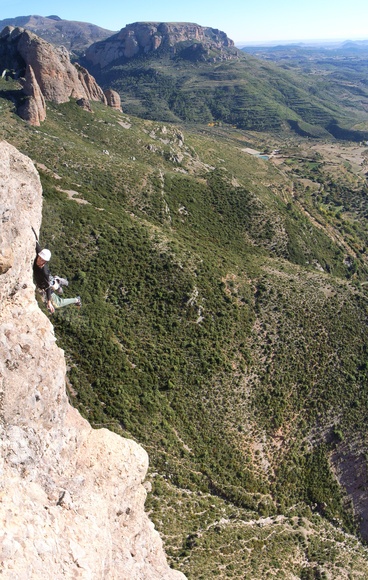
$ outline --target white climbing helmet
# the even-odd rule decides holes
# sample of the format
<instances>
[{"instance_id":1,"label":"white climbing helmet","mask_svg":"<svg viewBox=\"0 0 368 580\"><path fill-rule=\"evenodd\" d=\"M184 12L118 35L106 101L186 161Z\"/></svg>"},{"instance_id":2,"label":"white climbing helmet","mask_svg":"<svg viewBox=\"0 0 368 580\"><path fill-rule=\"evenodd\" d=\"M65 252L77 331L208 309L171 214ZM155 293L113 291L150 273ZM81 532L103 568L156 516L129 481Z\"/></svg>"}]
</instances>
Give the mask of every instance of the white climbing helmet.
<instances>
[{"instance_id":1,"label":"white climbing helmet","mask_svg":"<svg viewBox=\"0 0 368 580\"><path fill-rule=\"evenodd\" d=\"M38 253L38 256L47 262L49 261L51 257L51 253L50 250L46 249L43 249L42 251Z\"/></svg>"}]
</instances>

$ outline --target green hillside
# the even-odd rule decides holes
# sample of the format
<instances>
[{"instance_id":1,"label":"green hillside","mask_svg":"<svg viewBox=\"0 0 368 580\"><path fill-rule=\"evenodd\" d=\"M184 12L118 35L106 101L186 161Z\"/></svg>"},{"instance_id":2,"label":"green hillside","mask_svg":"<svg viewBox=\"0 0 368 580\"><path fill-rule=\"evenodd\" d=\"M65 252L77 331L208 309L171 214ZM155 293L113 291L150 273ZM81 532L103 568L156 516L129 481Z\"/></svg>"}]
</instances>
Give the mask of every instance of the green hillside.
<instances>
[{"instance_id":1,"label":"green hillside","mask_svg":"<svg viewBox=\"0 0 368 580\"><path fill-rule=\"evenodd\" d=\"M320 100L333 102L344 112L345 118L341 127L336 127L333 123L326 127L335 137L349 139L359 139L359 134L354 134L351 130L367 131L367 125L365 111L367 106L368 98L368 93L366 80L368 71L367 66L368 49L366 41L331 44L326 43L319 46L297 45L291 45L271 47L244 47L244 52L249 53L267 63L275 62L280 69L303 76L309 84L309 90L311 94L317 96Z\"/></svg>"},{"instance_id":2,"label":"green hillside","mask_svg":"<svg viewBox=\"0 0 368 580\"><path fill-rule=\"evenodd\" d=\"M98 66L93 67L87 59L83 63L104 88L113 88L120 93L124 112L142 117L168 122L203 123L226 123L242 129L276 132L293 131L303 136L321 137L340 132L339 137L344 137L343 130L353 130L344 138L358 140L367 139L367 127L357 127L366 119L365 104L354 97L354 109L351 105L351 94L341 96L333 85L333 93L327 81L300 71L286 70L270 62L263 61L239 51L236 59L232 53L228 60L198 59L198 51L189 51L184 43L176 47L175 54L161 49L156 52L118 60L102 68Z\"/></svg>"},{"instance_id":3,"label":"green hillside","mask_svg":"<svg viewBox=\"0 0 368 580\"><path fill-rule=\"evenodd\" d=\"M231 578L355 578L368 576L368 556L359 536L367 537L367 515L362 507L366 480L353 494L349 478L365 472L367 447L366 411L368 395L367 372L367 186L360 169L339 157L335 164L303 141L280 143L276 137L217 127L181 128L122 114L94 102L92 116L72 102L58 106L48 103L47 120L38 128L30 127L14 115L12 103L0 91L1 136L37 162L44 191L44 209L41 241L52 250L52 272L69 277L68 295L81 295L84 306L57 312L52 318L59 345L65 350L68 367L68 392L71 400L95 428L106 426L141 443L150 456L149 480L153 486L145 506L165 542L170 563L192 579ZM280 149L280 166L246 154L244 147Z\"/></svg>"}]
</instances>

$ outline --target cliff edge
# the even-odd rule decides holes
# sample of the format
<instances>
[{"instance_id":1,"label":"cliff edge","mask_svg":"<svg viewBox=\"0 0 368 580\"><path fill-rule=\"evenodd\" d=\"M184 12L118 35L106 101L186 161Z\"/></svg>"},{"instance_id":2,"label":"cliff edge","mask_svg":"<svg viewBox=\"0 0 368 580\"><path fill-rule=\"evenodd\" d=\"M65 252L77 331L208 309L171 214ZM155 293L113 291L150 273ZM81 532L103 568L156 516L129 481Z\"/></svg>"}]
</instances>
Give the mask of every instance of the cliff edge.
<instances>
[{"instance_id":1,"label":"cliff edge","mask_svg":"<svg viewBox=\"0 0 368 580\"><path fill-rule=\"evenodd\" d=\"M39 578L180 580L186 576L168 567L159 535L143 510L147 491L142 483L148 467L148 456L140 446L105 429L94 430L68 402L65 390L65 363L63 351L57 347L52 325L37 305L32 275L35 243L31 226L38 232L41 223L42 193L39 177L31 160L3 141L0 146L0 434L0 563L3 578L22 579Z\"/></svg>"}]
</instances>

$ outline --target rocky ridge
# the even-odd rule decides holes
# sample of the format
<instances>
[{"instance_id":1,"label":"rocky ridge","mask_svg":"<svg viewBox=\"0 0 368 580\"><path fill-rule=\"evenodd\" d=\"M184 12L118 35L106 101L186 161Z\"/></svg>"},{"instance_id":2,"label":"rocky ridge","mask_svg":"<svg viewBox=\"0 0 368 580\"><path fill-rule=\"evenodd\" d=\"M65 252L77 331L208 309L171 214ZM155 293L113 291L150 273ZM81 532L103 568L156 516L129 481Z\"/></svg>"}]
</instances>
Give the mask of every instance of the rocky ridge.
<instances>
[{"instance_id":1,"label":"rocky ridge","mask_svg":"<svg viewBox=\"0 0 368 580\"><path fill-rule=\"evenodd\" d=\"M94 43L86 50L86 62L93 66L98 66L102 68L119 59L129 59L141 54L147 54L162 49L167 49L174 54L181 49L191 47L198 53L209 55L212 50L216 52L215 60L227 59L237 54L233 41L222 31L208 27L203 27L193 23L176 23L138 22L128 25L119 32L105 40Z\"/></svg>"},{"instance_id":2,"label":"rocky ridge","mask_svg":"<svg viewBox=\"0 0 368 580\"><path fill-rule=\"evenodd\" d=\"M0 65L3 72L7 71L22 82L25 98L18 109L18 114L33 125L38 125L45 118L46 112L45 101L51 101L58 104L66 102L71 98L108 103L103 91L86 69L78 64L71 64L69 53L64 47L56 48L28 30L8 26L0 33Z\"/></svg>"},{"instance_id":3,"label":"rocky ridge","mask_svg":"<svg viewBox=\"0 0 368 580\"><path fill-rule=\"evenodd\" d=\"M27 16L22 16L0 20L0 30L7 26L17 27L21 27L29 30L55 46L63 46L78 58L83 54L88 46L93 43L104 39L110 36L116 32L105 29L90 23L65 20L55 15L51 15L45 17L37 15L31 15Z\"/></svg>"},{"instance_id":4,"label":"rocky ridge","mask_svg":"<svg viewBox=\"0 0 368 580\"><path fill-rule=\"evenodd\" d=\"M2 577L7 579L52 578L155 580L178 580L186 577L168 567L160 538L144 511L146 489L142 483L148 466L148 455L140 446L105 429L95 430L69 405L65 390L65 363L63 351L57 347L52 325L36 304L32 275L35 241L31 226L38 232L41 219L42 192L39 177L31 160L3 141L0 145L0 217L2 224L0 235L0 390L0 557Z\"/></svg>"}]
</instances>

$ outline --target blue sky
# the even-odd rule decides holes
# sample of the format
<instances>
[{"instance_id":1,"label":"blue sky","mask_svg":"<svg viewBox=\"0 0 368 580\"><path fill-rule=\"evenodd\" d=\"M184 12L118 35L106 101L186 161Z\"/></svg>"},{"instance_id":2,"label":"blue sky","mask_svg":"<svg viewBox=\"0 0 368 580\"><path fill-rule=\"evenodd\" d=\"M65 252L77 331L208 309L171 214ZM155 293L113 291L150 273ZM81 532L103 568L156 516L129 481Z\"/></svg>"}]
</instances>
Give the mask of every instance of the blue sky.
<instances>
[{"instance_id":1,"label":"blue sky","mask_svg":"<svg viewBox=\"0 0 368 580\"><path fill-rule=\"evenodd\" d=\"M169 21L194 22L201 25L220 29L239 45L257 41L331 39L343 39L368 38L368 0L282 0L221 0L180 0L176 2L172 0L138 0L134 1L114 0L60 0L56 1L44 0L0 0L0 19L33 14L45 16L55 14L64 19L89 22L111 30L119 30L127 24L138 21Z\"/></svg>"}]
</instances>

